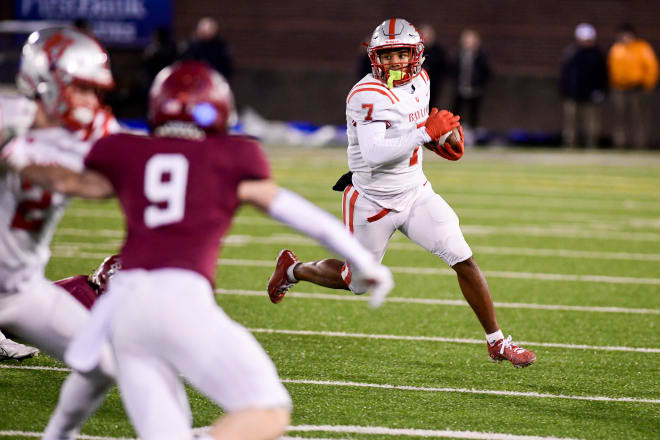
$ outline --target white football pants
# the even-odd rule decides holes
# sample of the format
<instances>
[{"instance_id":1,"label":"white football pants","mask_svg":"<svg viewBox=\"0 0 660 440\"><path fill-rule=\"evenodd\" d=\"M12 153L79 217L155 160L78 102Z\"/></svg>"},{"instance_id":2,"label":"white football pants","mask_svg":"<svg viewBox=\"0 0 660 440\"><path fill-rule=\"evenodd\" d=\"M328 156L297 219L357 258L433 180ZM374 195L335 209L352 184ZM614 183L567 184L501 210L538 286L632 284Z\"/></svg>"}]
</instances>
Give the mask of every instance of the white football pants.
<instances>
[{"instance_id":1,"label":"white football pants","mask_svg":"<svg viewBox=\"0 0 660 440\"><path fill-rule=\"evenodd\" d=\"M64 351L75 333L83 326L90 314L85 308L66 291L42 277L36 277L16 292L0 292L0 326L58 359L63 360ZM74 372L67 378L62 387L58 404L45 431L43 440L56 440L73 439L83 423L101 404L107 392L114 382L114 362L109 347L105 347L100 364L97 368L86 374Z\"/></svg>"},{"instance_id":2,"label":"white football pants","mask_svg":"<svg viewBox=\"0 0 660 440\"><path fill-rule=\"evenodd\" d=\"M397 229L426 250L439 257L450 267L471 257L472 252L460 229L458 216L443 198L434 192L428 181L409 208L403 211L389 211L363 196L351 185L346 188L343 195L342 208L344 223L363 246L367 248L378 261L382 260L391 237ZM349 286L351 291L358 294L366 293L367 285L359 285L351 279L350 262L342 269L342 276Z\"/></svg>"},{"instance_id":3,"label":"white football pants","mask_svg":"<svg viewBox=\"0 0 660 440\"><path fill-rule=\"evenodd\" d=\"M125 407L140 438L144 440L173 440L192 439L190 410L180 397L186 395L179 373L193 386L229 412L252 408L291 408L290 396L279 380L275 366L256 340L245 328L233 321L217 306L210 284L204 277L193 271L172 268L146 271L140 269L122 270L111 280L109 294L121 294L111 326L111 343L116 356L118 368L118 382Z\"/></svg>"}]
</instances>

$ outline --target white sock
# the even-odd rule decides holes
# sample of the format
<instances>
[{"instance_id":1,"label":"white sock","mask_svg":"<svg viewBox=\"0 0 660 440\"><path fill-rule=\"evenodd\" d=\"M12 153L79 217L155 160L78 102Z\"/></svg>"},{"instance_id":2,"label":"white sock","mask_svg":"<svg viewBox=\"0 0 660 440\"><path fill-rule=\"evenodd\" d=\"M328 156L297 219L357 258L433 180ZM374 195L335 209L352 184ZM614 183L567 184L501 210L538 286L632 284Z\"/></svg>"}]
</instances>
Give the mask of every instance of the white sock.
<instances>
[{"instance_id":1,"label":"white sock","mask_svg":"<svg viewBox=\"0 0 660 440\"><path fill-rule=\"evenodd\" d=\"M5 340L3 339L7 339L6 338L2 332L0 332L0 341Z\"/></svg>"},{"instance_id":2,"label":"white sock","mask_svg":"<svg viewBox=\"0 0 660 440\"><path fill-rule=\"evenodd\" d=\"M199 434L195 436L195 440L215 440L208 434Z\"/></svg>"},{"instance_id":3,"label":"white sock","mask_svg":"<svg viewBox=\"0 0 660 440\"><path fill-rule=\"evenodd\" d=\"M496 332L490 334L486 334L486 338L489 345L492 345L497 341L504 338L503 334L501 330L497 330Z\"/></svg>"},{"instance_id":4,"label":"white sock","mask_svg":"<svg viewBox=\"0 0 660 440\"><path fill-rule=\"evenodd\" d=\"M288 267L286 272L287 276L289 282L293 282L294 283L298 281L295 277L294 274L294 267L301 262L296 262Z\"/></svg>"}]
</instances>

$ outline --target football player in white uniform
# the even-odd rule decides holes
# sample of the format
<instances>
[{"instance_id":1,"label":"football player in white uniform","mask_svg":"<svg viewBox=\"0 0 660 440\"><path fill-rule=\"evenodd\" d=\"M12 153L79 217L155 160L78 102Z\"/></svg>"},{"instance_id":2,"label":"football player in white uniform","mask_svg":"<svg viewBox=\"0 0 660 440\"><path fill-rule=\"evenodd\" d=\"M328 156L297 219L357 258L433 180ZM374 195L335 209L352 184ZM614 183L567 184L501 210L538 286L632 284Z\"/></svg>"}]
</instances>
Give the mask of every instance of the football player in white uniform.
<instances>
[{"instance_id":1,"label":"football player in white uniform","mask_svg":"<svg viewBox=\"0 0 660 440\"><path fill-rule=\"evenodd\" d=\"M35 124L35 116L37 106L35 102L21 95L0 95L0 149L12 138L23 134ZM21 360L36 356L40 351L36 348L21 344L8 338L0 331L0 361L12 359Z\"/></svg>"},{"instance_id":2,"label":"football player in white uniform","mask_svg":"<svg viewBox=\"0 0 660 440\"><path fill-rule=\"evenodd\" d=\"M110 71L108 54L97 41L75 30L64 28L51 28L32 33L23 48L17 83L19 89L30 101L15 99L13 110L5 106L9 100L3 100L2 136L13 138L3 146L0 167L0 327L60 359L73 336L89 317L89 312L64 290L46 279L44 273L50 254L49 245L57 224L69 200L65 195L49 192L34 184L27 177L31 164L59 164L74 170L82 170L84 157L95 140L120 128L112 114L101 106L98 90L113 88L114 82ZM95 411L114 382L114 361L108 348L97 367L89 374L71 373L64 383L57 406L45 431L43 439L73 439L84 421Z\"/></svg>"},{"instance_id":3,"label":"football player in white uniform","mask_svg":"<svg viewBox=\"0 0 660 440\"><path fill-rule=\"evenodd\" d=\"M457 117L446 111L428 111L429 95L429 77L422 67L424 44L416 28L404 19L391 18L376 27L368 47L372 70L349 91L346 103L349 174L343 176L334 189L343 190L343 219L346 226L375 257L382 260L390 237L397 229L428 251L439 257L456 271L459 285L465 298L473 309L485 331L489 355L494 361L509 360L516 368L531 365L536 359L535 354L512 343L510 335L506 340L497 322L491 296L484 276L476 263L460 229L457 215L441 196L435 193L422 170L423 146L450 160L458 160L464 152L462 133ZM299 262L292 251L284 248L278 256L275 270L268 284L268 292L272 302L278 303L294 283L303 280L331 288L348 289L357 294L364 293L364 287L352 280L350 263L332 259L306 263ZM455 128L461 132L460 141L452 145L445 141Z\"/></svg>"}]
</instances>

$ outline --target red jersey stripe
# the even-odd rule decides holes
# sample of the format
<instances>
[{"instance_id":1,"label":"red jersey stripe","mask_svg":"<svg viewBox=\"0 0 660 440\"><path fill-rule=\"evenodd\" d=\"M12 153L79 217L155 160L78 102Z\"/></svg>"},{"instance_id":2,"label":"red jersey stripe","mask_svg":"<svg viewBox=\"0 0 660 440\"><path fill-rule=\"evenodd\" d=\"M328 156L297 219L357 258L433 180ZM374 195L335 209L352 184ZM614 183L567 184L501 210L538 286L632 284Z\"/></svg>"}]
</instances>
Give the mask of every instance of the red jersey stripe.
<instances>
[{"instance_id":1,"label":"red jersey stripe","mask_svg":"<svg viewBox=\"0 0 660 440\"><path fill-rule=\"evenodd\" d=\"M349 103L351 98L357 93L363 91L373 91L381 94L388 97L393 105L395 102L393 98L387 93L381 89L375 88L365 87L367 88L360 88L352 92L349 96L347 100L347 104Z\"/></svg>"},{"instance_id":2,"label":"red jersey stripe","mask_svg":"<svg viewBox=\"0 0 660 440\"><path fill-rule=\"evenodd\" d=\"M360 87L370 85L381 86L384 91L386 92L398 102L400 100L399 99L391 90L387 88L385 84L378 82L364 82L366 83L361 83L355 86L351 90L351 91L355 90Z\"/></svg>"},{"instance_id":3,"label":"red jersey stripe","mask_svg":"<svg viewBox=\"0 0 660 440\"><path fill-rule=\"evenodd\" d=\"M413 166L417 164L418 162L418 152L420 147L418 146L417 146L414 151L409 161L409 166Z\"/></svg>"}]
</instances>

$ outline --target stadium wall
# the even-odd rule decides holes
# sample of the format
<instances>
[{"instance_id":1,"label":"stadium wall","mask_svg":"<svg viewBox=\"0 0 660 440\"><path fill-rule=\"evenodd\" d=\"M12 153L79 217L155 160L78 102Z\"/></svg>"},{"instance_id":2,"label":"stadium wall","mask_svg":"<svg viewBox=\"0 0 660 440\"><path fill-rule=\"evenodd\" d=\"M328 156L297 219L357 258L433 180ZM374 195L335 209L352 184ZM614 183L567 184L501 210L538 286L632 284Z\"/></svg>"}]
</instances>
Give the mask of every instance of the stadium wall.
<instances>
[{"instance_id":1,"label":"stadium wall","mask_svg":"<svg viewBox=\"0 0 660 440\"><path fill-rule=\"evenodd\" d=\"M380 21L392 16L402 16L416 24L429 23L435 27L438 40L449 54L453 54L461 31L467 27L475 28L482 36L483 46L489 55L495 75L485 99L482 117L484 126L497 130L516 128L538 131L559 131L561 126L561 99L558 93L557 79L560 60L565 47L572 42L575 25L583 21L591 22L597 29L599 46L606 52L614 40L616 26L627 21L635 25L639 33L660 53L660 3L634 0L557 0L553 1L485 0L439 1L418 0L414 2L337 0L333 1L308 0L221 2L189 1L175 3L175 33L180 40L191 33L199 17L209 15L219 19L222 35L232 49L237 70L233 83L239 105L253 107L268 118L283 120L305 120L317 123L343 123L345 95L357 78L357 59L364 50L360 46ZM448 106L451 98L451 84L446 80L440 102ZM653 138L654 144L660 144L660 124L655 124ZM654 97L656 114L660 114L660 97L657 90ZM604 108L604 127L610 127L607 104Z\"/></svg>"},{"instance_id":2,"label":"stadium wall","mask_svg":"<svg viewBox=\"0 0 660 440\"><path fill-rule=\"evenodd\" d=\"M274 2L267 0L245 0L241 2L194 0L172 0L174 36L179 42L191 35L200 16L212 16L219 21L221 34L232 50L236 71L232 83L239 107L250 106L269 119L310 121L316 123L344 123L344 102L347 92L357 79L357 60L365 52L361 45L380 21L391 16L402 16L416 24L429 23L435 27L440 42L449 54L454 54L460 32L468 26L482 34L483 45L491 60L494 76L486 95L482 116L483 126L497 130L520 129L538 131L558 132L561 126L561 102L557 85L559 65L564 48L573 41L573 31L576 23L590 21L597 29L599 46L606 51L612 44L616 27L624 22L632 23L660 54L660 3L643 0L463 0L459 1L419 0L412 2L388 0L373 1L351 0L285 0ZM138 117L144 114L145 85L136 69L141 63L141 50L111 48L112 63L119 88L113 99L121 116ZM1 2L0 19L12 19L13 2ZM451 84L446 80L439 104L449 106L451 98ZM660 124L654 124L653 142L660 147ZM660 114L660 93L656 90L653 97L656 116ZM611 113L607 104L604 108L604 128L611 125L607 116ZM14 73L4 72L1 79L10 78ZM15 61L10 54L3 54L3 58Z\"/></svg>"}]
</instances>

